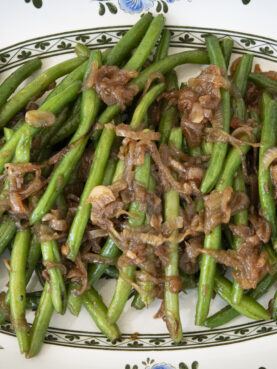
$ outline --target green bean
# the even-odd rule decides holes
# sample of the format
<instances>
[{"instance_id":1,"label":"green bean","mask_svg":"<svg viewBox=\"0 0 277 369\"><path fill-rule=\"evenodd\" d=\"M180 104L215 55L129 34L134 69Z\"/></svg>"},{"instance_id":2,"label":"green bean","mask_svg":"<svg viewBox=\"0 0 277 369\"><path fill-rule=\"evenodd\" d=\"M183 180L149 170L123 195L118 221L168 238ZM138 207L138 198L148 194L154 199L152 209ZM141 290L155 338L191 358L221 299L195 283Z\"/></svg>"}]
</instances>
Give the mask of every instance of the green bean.
<instances>
[{"instance_id":1,"label":"green bean","mask_svg":"<svg viewBox=\"0 0 277 369\"><path fill-rule=\"evenodd\" d=\"M37 239L36 235L33 235L31 240L27 258L26 267L25 280L26 286L27 286L34 271L37 265L39 259L41 255L41 249L40 244ZM5 297L5 302L8 307L10 304L10 289L8 289L8 290Z\"/></svg>"},{"instance_id":2,"label":"green bean","mask_svg":"<svg viewBox=\"0 0 277 369\"><path fill-rule=\"evenodd\" d=\"M85 73L87 68L88 63L87 58L80 58L82 60L81 64L74 68L49 94L45 100L45 102L50 99L51 99L60 93L71 85L75 82L82 82Z\"/></svg>"},{"instance_id":3,"label":"green bean","mask_svg":"<svg viewBox=\"0 0 277 369\"><path fill-rule=\"evenodd\" d=\"M36 207L33 211L30 217L30 224L34 224L39 221L51 208L56 199L70 179L70 176L82 154L85 149L89 137L87 133L92 123L96 119L100 104L100 100L96 92L92 87L83 91L82 95L81 118L80 124L70 143L75 143L71 149L66 153L53 174L45 192L40 199ZM92 64L96 59L101 66L101 53L98 51L92 51L84 78L85 81L90 71Z\"/></svg>"},{"instance_id":4,"label":"green bean","mask_svg":"<svg viewBox=\"0 0 277 369\"><path fill-rule=\"evenodd\" d=\"M32 127L25 123L17 130L11 138L0 150L0 173L3 173L5 163L9 162L12 158L18 142L21 136L29 134L33 137L35 135L42 129L40 128L36 128ZM81 86L81 82L75 82L70 86L62 92L46 102L42 104L39 110L43 110L51 112L55 114L59 112L63 106L67 104L74 99L79 90Z\"/></svg>"},{"instance_id":5,"label":"green bean","mask_svg":"<svg viewBox=\"0 0 277 369\"><path fill-rule=\"evenodd\" d=\"M5 139L6 142L10 140L10 139L14 133L15 132L11 129L6 127L4 127L3 131Z\"/></svg>"},{"instance_id":6,"label":"green bean","mask_svg":"<svg viewBox=\"0 0 277 369\"><path fill-rule=\"evenodd\" d=\"M68 115L68 107L65 107L57 116L55 124L48 128L43 128L41 132L40 133L40 139L39 148L40 154L48 145L51 140L56 134L63 125ZM39 156L39 159L36 161L42 161Z\"/></svg>"},{"instance_id":7,"label":"green bean","mask_svg":"<svg viewBox=\"0 0 277 369\"><path fill-rule=\"evenodd\" d=\"M213 291L213 287L216 264L215 260L210 255L202 255L201 260L201 270L199 279L198 298L195 321L197 325L202 325L204 322L208 314ZM232 185L232 181L236 171L241 163L241 153L236 148L232 148L229 153L225 161L223 171L218 181L216 188L217 191L222 191L227 187ZM205 236L204 247L206 249L218 250L220 248L221 238L221 225L217 225L209 235ZM243 154L246 154L251 147L245 144L246 145L240 145L240 149ZM244 136L241 138L246 141L250 137Z\"/></svg>"},{"instance_id":8,"label":"green bean","mask_svg":"<svg viewBox=\"0 0 277 369\"><path fill-rule=\"evenodd\" d=\"M111 278L117 279L119 275L119 272L117 267L112 265L110 266L108 266L105 271L105 276Z\"/></svg>"},{"instance_id":9,"label":"green bean","mask_svg":"<svg viewBox=\"0 0 277 369\"><path fill-rule=\"evenodd\" d=\"M30 160L30 153L31 149L32 141L31 137L29 133L25 133L27 134L21 136L19 140L15 151L14 162L20 163L21 162L29 162ZM26 229L21 231L22 235L25 231L26 233L26 238L28 235L28 254L25 261L26 268L25 268L27 272L27 264L29 256L30 245L30 230L31 229L27 228ZM5 301L7 305L11 305L11 298L12 292L10 286L6 294ZM29 281L29 277L25 271L25 287ZM18 237L17 234L15 239ZM21 236L24 237L24 235Z\"/></svg>"},{"instance_id":10,"label":"green bean","mask_svg":"<svg viewBox=\"0 0 277 369\"><path fill-rule=\"evenodd\" d=\"M152 41L154 45L159 35L158 36L154 35L155 31L151 22L153 18L151 14L147 13L147 14L143 15L141 19L128 31L112 49L107 58L106 63L108 65L119 65L124 59L140 41L141 39L150 28L151 27L155 41ZM137 69L145 63L140 60L137 65L137 67L133 64L128 68L133 69ZM163 23L164 21L161 16L155 23ZM139 46L143 52L146 43L141 46ZM152 46L150 46L149 54L152 49ZM148 57L148 51L144 50L147 54ZM151 41L148 42L152 45ZM155 25L158 26L158 24Z\"/></svg>"},{"instance_id":11,"label":"green bean","mask_svg":"<svg viewBox=\"0 0 277 369\"><path fill-rule=\"evenodd\" d=\"M220 43L220 45L225 61L227 67L228 67L230 60L232 52L233 45L234 43L233 39L229 38L224 38Z\"/></svg>"},{"instance_id":12,"label":"green bean","mask_svg":"<svg viewBox=\"0 0 277 369\"><path fill-rule=\"evenodd\" d=\"M143 39L142 39L135 52L124 67L124 68L138 70L144 63L147 59L160 35L165 22L164 16L160 14L154 18L149 26ZM110 53L108 59L111 55Z\"/></svg>"},{"instance_id":13,"label":"green bean","mask_svg":"<svg viewBox=\"0 0 277 369\"><path fill-rule=\"evenodd\" d=\"M85 292L82 296L82 301L84 306L92 318L99 329L113 342L119 338L120 334L118 327L114 324L109 323L107 316L107 309L100 296L97 291L92 288Z\"/></svg>"},{"instance_id":14,"label":"green bean","mask_svg":"<svg viewBox=\"0 0 277 369\"><path fill-rule=\"evenodd\" d=\"M91 50L90 48L83 44L79 43L77 43L74 50L77 55L78 56L89 57ZM108 56L112 49L113 48L108 48L103 51L101 51L102 53L102 61L105 66L106 64L107 56Z\"/></svg>"},{"instance_id":15,"label":"green bean","mask_svg":"<svg viewBox=\"0 0 277 369\"><path fill-rule=\"evenodd\" d=\"M87 46L83 44L78 42L75 46L74 51L78 57L89 57L91 51L88 46Z\"/></svg>"},{"instance_id":16,"label":"green bean","mask_svg":"<svg viewBox=\"0 0 277 369\"><path fill-rule=\"evenodd\" d=\"M9 244L12 240L16 232L16 226L14 220L9 216L5 216L2 220L0 224L0 255L2 254L5 249Z\"/></svg>"},{"instance_id":17,"label":"green bean","mask_svg":"<svg viewBox=\"0 0 277 369\"><path fill-rule=\"evenodd\" d=\"M136 292L132 301L131 306L135 308L137 310L142 310L146 305L142 299L141 295L137 292Z\"/></svg>"},{"instance_id":18,"label":"green bean","mask_svg":"<svg viewBox=\"0 0 277 369\"><path fill-rule=\"evenodd\" d=\"M179 311L179 294L170 290L170 277L179 277L178 268L178 243L168 243L168 255L169 261L165 268L165 277L168 278L165 283L165 293L164 297L165 307L165 313L167 325L171 338L177 343L182 340L182 328ZM164 217L165 221L170 221L175 219L179 214L179 194L174 189L170 189L164 196ZM181 128L172 128L169 140L179 151L182 146L182 132ZM176 230L173 234L177 234Z\"/></svg>"},{"instance_id":19,"label":"green bean","mask_svg":"<svg viewBox=\"0 0 277 369\"><path fill-rule=\"evenodd\" d=\"M241 60L237 68L233 78L233 82L238 89L241 95L244 96L246 92L249 75L251 71L253 62L253 55L252 55L247 54L243 55Z\"/></svg>"},{"instance_id":20,"label":"green bean","mask_svg":"<svg viewBox=\"0 0 277 369\"><path fill-rule=\"evenodd\" d=\"M164 58L168 55L168 51L170 43L171 35L171 31L167 29L164 30L159 43L156 49L155 54L153 58L153 62L155 63Z\"/></svg>"},{"instance_id":21,"label":"green bean","mask_svg":"<svg viewBox=\"0 0 277 369\"><path fill-rule=\"evenodd\" d=\"M73 261L75 260L81 244L85 228L89 217L91 206L90 204L86 204L86 201L93 188L102 182L104 171L115 134L114 130L109 130L104 128L102 135L95 151L93 161L86 184L81 197L77 212L71 226L68 237L67 243L70 251L67 257ZM146 113L150 105L163 90L164 88L164 84L159 84L151 89L143 98L135 111L130 126L136 130L143 120Z\"/></svg>"},{"instance_id":22,"label":"green bean","mask_svg":"<svg viewBox=\"0 0 277 369\"><path fill-rule=\"evenodd\" d=\"M250 73L249 75L249 79L258 86L275 95L277 92L277 81L274 80L260 73Z\"/></svg>"},{"instance_id":23,"label":"green bean","mask_svg":"<svg viewBox=\"0 0 277 369\"><path fill-rule=\"evenodd\" d=\"M62 126L51 139L50 141L50 145L54 145L62 141L72 135L77 129L80 122L80 117L81 101L81 97L79 97L75 103L72 112L66 121Z\"/></svg>"},{"instance_id":24,"label":"green bean","mask_svg":"<svg viewBox=\"0 0 277 369\"><path fill-rule=\"evenodd\" d=\"M20 84L33 73L41 67L41 62L39 58L35 58L25 63L20 67L17 69L7 78L5 80L0 86L0 110L4 104L5 104L7 100Z\"/></svg>"},{"instance_id":25,"label":"green bean","mask_svg":"<svg viewBox=\"0 0 277 369\"><path fill-rule=\"evenodd\" d=\"M70 72L78 66L83 62L83 58L74 58L63 62L57 65L52 67L45 71L31 82L14 95L3 107L0 113L0 127L3 127L16 113L22 109L33 96L42 91L52 82L56 79Z\"/></svg>"},{"instance_id":26,"label":"green bean","mask_svg":"<svg viewBox=\"0 0 277 369\"><path fill-rule=\"evenodd\" d=\"M103 56L103 61L107 65L119 65L124 59L132 50L135 46L136 47L140 40L144 35L148 28L153 17L150 13L146 13L148 14L143 15L141 19L127 32L111 50L108 49L104 51ZM76 44L75 52L79 55L87 56L89 50L86 46L81 44ZM105 57L104 53L108 55Z\"/></svg>"},{"instance_id":27,"label":"green bean","mask_svg":"<svg viewBox=\"0 0 277 369\"><path fill-rule=\"evenodd\" d=\"M259 193L261 207L264 216L270 224L271 228L271 239L275 250L277 250L277 245L276 241L277 237L277 224L275 203L273 194L271 177L269 168L265 169L263 163L263 158L267 150L275 146L276 142L276 135L277 113L277 104L275 100L272 100L265 104L264 109L264 121L261 136L261 144L259 152L259 171L258 175Z\"/></svg>"},{"instance_id":28,"label":"green bean","mask_svg":"<svg viewBox=\"0 0 277 369\"><path fill-rule=\"evenodd\" d=\"M213 328L229 323L233 319L240 315L240 313L230 306L227 306L221 310L207 319L204 324L206 327ZM249 293L249 296L256 300L263 296L269 289L277 280L277 272L273 274L267 274L258 284L256 288Z\"/></svg>"},{"instance_id":29,"label":"green bean","mask_svg":"<svg viewBox=\"0 0 277 369\"><path fill-rule=\"evenodd\" d=\"M76 289L77 291L81 289L81 285L79 283L75 282L70 282L67 293L68 295L67 303L67 307L71 314L75 316L78 316L80 312L82 305L82 298L80 295L76 295L75 293Z\"/></svg>"},{"instance_id":30,"label":"green bean","mask_svg":"<svg viewBox=\"0 0 277 369\"><path fill-rule=\"evenodd\" d=\"M233 111L234 117L237 117L242 120L246 120L246 110L244 101L243 97L246 91L248 79L249 74L251 70L253 62L253 56L246 54L243 55L234 75L233 82L234 86L240 91L241 97L237 98L233 98ZM232 293L232 303L239 304L243 294L243 290L235 278L233 282ZM237 176L234 180L234 191L245 191L246 190L244 182L243 174L241 169L238 169ZM240 212L234 216L234 220L235 224L241 224L248 225L248 214L247 210ZM234 241L233 246L236 251L238 249L242 242L241 238L234 237Z\"/></svg>"},{"instance_id":31,"label":"green bean","mask_svg":"<svg viewBox=\"0 0 277 369\"><path fill-rule=\"evenodd\" d=\"M88 285L93 286L96 281L101 278L101 277L105 272L107 268L107 266L103 264L94 264L89 268L88 275ZM100 255L103 256L114 258L118 256L120 252L115 243L112 239L108 238L108 239L103 247L102 247Z\"/></svg>"},{"instance_id":32,"label":"green bean","mask_svg":"<svg viewBox=\"0 0 277 369\"><path fill-rule=\"evenodd\" d=\"M167 103L163 108L163 109L159 125L159 131L161 135L161 137L159 143L162 144L167 143L168 141L173 122L176 117L177 111L176 107L173 107L167 108ZM178 89L178 85L176 72L175 71L171 71L167 74L166 79L166 91L169 91L173 89Z\"/></svg>"},{"instance_id":33,"label":"green bean","mask_svg":"<svg viewBox=\"0 0 277 369\"><path fill-rule=\"evenodd\" d=\"M29 358L33 357L38 354L41 348L48 328L52 315L54 311L54 307L52 303L51 292L51 288L48 282L45 282L45 284L38 308L36 312L34 321L31 329L30 338L30 347L26 357Z\"/></svg>"},{"instance_id":34,"label":"green bean","mask_svg":"<svg viewBox=\"0 0 277 369\"><path fill-rule=\"evenodd\" d=\"M50 277L50 281L52 302L55 310L60 314L64 314L66 307L66 290L62 273L61 269L59 267L51 266L47 269ZM45 262L61 263L61 258L59 254L58 246L56 240L44 242L41 243L41 249L44 263Z\"/></svg>"},{"instance_id":35,"label":"green bean","mask_svg":"<svg viewBox=\"0 0 277 369\"><path fill-rule=\"evenodd\" d=\"M34 291L36 292L31 292L26 294L26 310L37 310L42 293L42 291Z\"/></svg>"},{"instance_id":36,"label":"green bean","mask_svg":"<svg viewBox=\"0 0 277 369\"><path fill-rule=\"evenodd\" d=\"M201 146L196 146L198 147L189 147L189 154L194 157L200 156L202 155L202 151Z\"/></svg>"},{"instance_id":37,"label":"green bean","mask_svg":"<svg viewBox=\"0 0 277 369\"><path fill-rule=\"evenodd\" d=\"M105 170L104 177L103 175L102 185L107 186L111 184L112 182L116 167L117 163L117 160L113 158L110 158L107 163Z\"/></svg>"},{"instance_id":38,"label":"green bean","mask_svg":"<svg viewBox=\"0 0 277 369\"><path fill-rule=\"evenodd\" d=\"M71 282L69 285L68 290L68 297L67 306L69 310L73 315L78 316L81 308L82 302L81 296L75 294L75 290L79 290L82 286L78 283ZM107 163L103 179L102 184L106 186L111 184L113 179L114 174L116 167L116 160L112 158L110 158ZM119 252L117 248L116 253L113 257L117 256Z\"/></svg>"},{"instance_id":39,"label":"green bean","mask_svg":"<svg viewBox=\"0 0 277 369\"><path fill-rule=\"evenodd\" d=\"M212 155L213 149L213 143L211 142L202 141L201 146L202 151L204 155Z\"/></svg>"},{"instance_id":40,"label":"green bean","mask_svg":"<svg viewBox=\"0 0 277 369\"><path fill-rule=\"evenodd\" d=\"M125 266L127 267L122 267L111 302L109 306L107 315L110 323L115 323L121 314L128 299L132 287L128 281L129 280L133 281L135 274L136 266ZM141 184L144 188L148 188L149 183L150 171L150 162L151 164L150 156L147 154L144 159L144 163L139 167L136 168L135 175L135 180ZM128 221L133 227L137 227L143 224L145 220L145 213L142 209L140 202L133 201L129 207L129 213L136 216L134 217L129 217Z\"/></svg>"},{"instance_id":41,"label":"green bean","mask_svg":"<svg viewBox=\"0 0 277 369\"><path fill-rule=\"evenodd\" d=\"M10 305L11 319L18 341L20 352L24 353L28 352L29 346L29 342L28 325L25 316L26 294L25 274L26 264L30 240L30 230L28 227L26 230L18 231L15 238L11 254L9 287L10 289Z\"/></svg>"},{"instance_id":42,"label":"green bean","mask_svg":"<svg viewBox=\"0 0 277 369\"><path fill-rule=\"evenodd\" d=\"M209 165L209 166L202 181L200 189L203 194L205 194L211 191L219 178L227 151L228 147L228 143L216 142L213 146L213 150ZM208 51L210 62L217 65L225 70L227 69L224 57L220 47L218 39L214 36L208 36L206 39L206 44ZM228 91L222 88L221 89L221 101L222 123L222 128L225 132L229 132L230 118L231 113L230 104L230 95Z\"/></svg>"},{"instance_id":43,"label":"green bean","mask_svg":"<svg viewBox=\"0 0 277 369\"><path fill-rule=\"evenodd\" d=\"M243 289L237 281L236 279L233 280L232 293L232 303L235 304L239 304L243 295ZM237 171L237 175L234 180L234 184L233 185L234 191L241 191L246 192L246 188L245 186L243 174L241 168ZM248 212L249 211L245 210L240 212L234 216L234 224L239 225L239 224L248 225ZM242 238L236 237L234 237L234 239L233 246L234 250L239 250L238 249L242 243Z\"/></svg>"},{"instance_id":44,"label":"green bean","mask_svg":"<svg viewBox=\"0 0 277 369\"><path fill-rule=\"evenodd\" d=\"M155 72L160 72L161 74L165 74L177 66L188 63L195 64L209 64L209 59L207 53L204 51L186 51L170 55L146 68L140 73L138 77L133 80L132 83L135 83L141 91L143 89L150 75Z\"/></svg>"},{"instance_id":45,"label":"green bean","mask_svg":"<svg viewBox=\"0 0 277 369\"><path fill-rule=\"evenodd\" d=\"M32 237L30 246L27 259L26 272L25 278L26 282L26 286L30 280L32 275L39 260L41 255L41 249L40 244L38 240L36 235L34 234Z\"/></svg>"},{"instance_id":46,"label":"green bean","mask_svg":"<svg viewBox=\"0 0 277 369\"><path fill-rule=\"evenodd\" d=\"M231 298L232 284L227 279L223 277L218 273L216 273L215 280L214 288L217 294L221 297L231 306L240 313L254 320L264 319L265 320L270 319L270 314L263 307L263 306L256 302L256 300L249 296L245 295L242 296L239 306L232 303Z\"/></svg>"}]
</instances>

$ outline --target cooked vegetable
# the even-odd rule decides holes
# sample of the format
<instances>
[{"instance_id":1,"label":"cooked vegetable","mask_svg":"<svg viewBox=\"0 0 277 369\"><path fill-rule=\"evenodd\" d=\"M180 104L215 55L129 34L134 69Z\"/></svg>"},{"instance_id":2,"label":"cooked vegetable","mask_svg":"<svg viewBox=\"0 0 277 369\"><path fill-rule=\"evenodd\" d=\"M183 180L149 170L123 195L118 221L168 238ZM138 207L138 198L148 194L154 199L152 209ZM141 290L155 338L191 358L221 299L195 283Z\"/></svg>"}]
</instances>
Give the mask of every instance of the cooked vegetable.
<instances>
[{"instance_id":1,"label":"cooked vegetable","mask_svg":"<svg viewBox=\"0 0 277 369\"><path fill-rule=\"evenodd\" d=\"M228 67L232 52L233 39L219 41L213 34L206 37L206 50L195 50L169 55L170 31L164 28L165 17L145 14L120 40L114 47L102 52L78 43L75 51L78 57L64 62L43 72L9 98L23 80L41 66L37 58L22 66L0 85L0 125L3 129L0 152L0 253L11 251L11 260L2 259L9 270L9 289L0 295L0 324L10 320L19 342L20 351L29 358L39 354L53 313L65 314L66 308L77 317L83 305L98 328L113 344L121 337L117 324L130 297L132 306L139 311L160 300L160 307L155 317L163 319L174 343L179 344L183 337L181 319L183 312L180 295L188 289L198 287L195 324L214 328L227 323L241 314L253 320L277 318L277 291L267 310L256 299L268 291L277 279L275 254L277 229L276 212L277 189L276 140L277 106L276 71L262 72L258 65L252 73L253 56L246 54L233 61L228 76ZM97 291L99 278L112 278L117 281L108 308ZM196 76L182 75L187 82L179 85L175 67L185 63L206 64ZM229 304L221 311L208 318L211 300L215 295ZM35 271L44 291L26 293L26 288ZM37 310L30 329L25 316L27 309ZM39 107L36 102L47 90L52 90ZM56 86L55 80L63 76L63 80Z\"/></svg>"}]
</instances>

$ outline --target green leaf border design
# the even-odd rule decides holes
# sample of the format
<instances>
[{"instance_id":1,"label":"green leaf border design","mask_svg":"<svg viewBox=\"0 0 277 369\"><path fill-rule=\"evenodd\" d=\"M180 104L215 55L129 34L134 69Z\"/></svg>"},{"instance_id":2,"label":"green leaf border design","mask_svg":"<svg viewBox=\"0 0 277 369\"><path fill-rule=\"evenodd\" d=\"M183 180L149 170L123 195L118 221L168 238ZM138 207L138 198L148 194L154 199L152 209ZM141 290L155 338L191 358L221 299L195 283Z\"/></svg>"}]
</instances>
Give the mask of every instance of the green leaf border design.
<instances>
[{"instance_id":1,"label":"green leaf border design","mask_svg":"<svg viewBox=\"0 0 277 369\"><path fill-rule=\"evenodd\" d=\"M168 334L141 334L136 337L136 344L132 339L132 334L123 334L123 339L114 344L108 341L103 334L96 332L76 331L54 328L49 328L45 341L50 344L91 349L126 351L144 351L183 350L195 348L216 346L245 341L277 333L277 323L273 321L260 321L219 329L188 332L184 332L183 341L177 345L173 343ZM26 61L38 55L41 59L66 54L72 54L76 43L80 40L84 40L85 44L92 49L112 47L131 26L114 26L99 28L78 30L40 37L15 44L0 50L0 72L6 71L21 65ZM203 46L205 41L205 35L212 33L221 39L231 37L234 41L234 51L240 54L249 52L257 57L277 62L277 41L272 39L249 34L217 29L203 28L168 26L172 34L171 46L183 49L195 49ZM0 327L0 333L15 336L10 324L6 323Z\"/></svg>"},{"instance_id":2,"label":"green leaf border design","mask_svg":"<svg viewBox=\"0 0 277 369\"><path fill-rule=\"evenodd\" d=\"M234 326L226 328L191 332L184 332L183 342L175 345L168 334L139 334L134 342L132 338L132 334L123 334L121 340L115 343L111 343L102 333L96 332L69 330L52 327L49 328L45 339L45 342L53 345L102 350L121 351L165 351L184 350L188 349L219 346L246 341L261 337L272 335L277 333L277 322L272 320L267 322L261 321ZM6 334L11 336L15 336L10 323L5 323L0 328L0 333Z\"/></svg>"},{"instance_id":3,"label":"green leaf border design","mask_svg":"<svg viewBox=\"0 0 277 369\"><path fill-rule=\"evenodd\" d=\"M0 50L0 72L19 66L25 61L37 56L43 58L68 53L72 53L77 42L81 40L85 40L85 44L92 49L101 47L102 48L112 47L120 38L122 34L128 30L131 26L115 26L113 27L107 27L90 29L86 29L50 35L29 40L4 48ZM249 52L258 57L272 61L277 61L277 41L272 39L249 34L230 31L219 29L204 28L168 26L172 33L171 46L186 49L188 48L193 49L203 47L205 42L205 35L213 33L220 39L231 37L234 41L234 51L241 54Z\"/></svg>"}]
</instances>

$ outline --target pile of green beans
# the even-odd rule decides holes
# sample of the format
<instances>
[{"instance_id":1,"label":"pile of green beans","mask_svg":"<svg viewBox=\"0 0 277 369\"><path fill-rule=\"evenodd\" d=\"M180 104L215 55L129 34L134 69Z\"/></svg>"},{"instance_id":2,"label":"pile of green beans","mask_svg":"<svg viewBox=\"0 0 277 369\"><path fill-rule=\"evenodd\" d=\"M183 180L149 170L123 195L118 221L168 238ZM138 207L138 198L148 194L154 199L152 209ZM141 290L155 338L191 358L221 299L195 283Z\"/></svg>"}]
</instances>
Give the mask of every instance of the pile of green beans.
<instances>
[{"instance_id":1,"label":"pile of green beans","mask_svg":"<svg viewBox=\"0 0 277 369\"><path fill-rule=\"evenodd\" d=\"M256 300L269 291L277 279L277 249L276 180L272 161L276 157L277 123L277 82L262 73L252 72L253 55L244 54L231 77L228 72L234 40L226 38L220 41L213 35L205 36L206 50L191 50L169 55L171 32L165 28L164 15L145 14L119 41L111 50L91 50L85 45L77 44L74 57L44 71L22 88L21 84L42 66L38 58L29 61L9 75L0 85L0 127L3 131L0 149L0 173L2 177L0 191L0 256L9 257L9 286L0 295L0 324L10 320L16 336L20 352L30 358L40 353L53 313L64 314L67 310L77 318L83 306L100 331L114 344L120 337L120 320L131 296L131 307L141 311L159 298L162 302L160 310L172 341L177 344L183 340L183 308L178 296L191 288L199 288L194 324L213 328L226 324L240 315L256 320L277 319L277 290L268 310ZM230 139L209 142L204 128L200 146L190 147L185 139L187 121L178 99L192 88L191 81L180 84L174 68L185 63L217 66L222 83L217 89L219 104L209 116L204 108L201 124L214 128L215 114L218 114L216 129ZM246 174L250 162L255 166L257 182L255 203L231 215L228 223L223 226L220 220L210 233L204 233L209 195L231 188L249 197L252 189ZM263 256L266 264L256 281L256 287L245 291L238 276L238 264L232 264L233 278L226 277L226 269L220 268L215 255L228 255L238 255L248 240L232 232L231 224L259 238L256 254ZM97 81L98 71L106 66L133 71L137 75L123 87L135 91L133 100L123 112L121 104L107 105L101 97ZM99 190L112 191L119 183L125 190L113 191L114 202L121 210L103 223L96 217L92 195ZM38 108L38 116L46 115L53 123L16 119L28 112L28 105L51 89ZM102 278L117 279L107 307L97 289L97 281ZM261 237L262 230L255 230L250 217L258 213L270 235L266 241ZM208 315L214 294L228 305L212 316ZM253 107L246 99L249 83L256 85L259 102ZM130 142L140 147L128 177L126 155L132 151ZM28 283L38 273L43 291L28 292ZM191 165L199 166L204 176L194 182L189 178ZM200 245L194 258L187 261L190 243L195 237ZM116 127L123 121L133 138L122 138ZM231 140L236 124L243 128L241 137ZM33 323L26 320L26 310L35 310ZM135 137L136 132L141 135L154 134L156 138L152 140ZM197 105L205 105L199 85ZM184 109L192 109L194 101L187 99ZM124 232L138 236L128 240L123 236ZM196 230L189 232L196 217L198 221ZM110 95L112 90L106 87L105 94ZM100 201L108 201L104 192ZM192 262L193 272L186 270ZM52 83L64 76L57 85Z\"/></svg>"}]
</instances>

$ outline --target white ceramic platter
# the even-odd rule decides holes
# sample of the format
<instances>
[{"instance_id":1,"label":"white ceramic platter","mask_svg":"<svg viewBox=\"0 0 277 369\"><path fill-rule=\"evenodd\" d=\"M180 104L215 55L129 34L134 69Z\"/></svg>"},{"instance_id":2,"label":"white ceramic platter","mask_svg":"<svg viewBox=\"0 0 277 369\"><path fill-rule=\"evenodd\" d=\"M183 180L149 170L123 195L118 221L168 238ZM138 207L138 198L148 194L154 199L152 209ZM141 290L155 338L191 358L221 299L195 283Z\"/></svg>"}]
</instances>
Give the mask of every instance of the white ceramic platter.
<instances>
[{"instance_id":1,"label":"white ceramic platter","mask_svg":"<svg viewBox=\"0 0 277 369\"><path fill-rule=\"evenodd\" d=\"M129 27L135 23L143 12L164 13L167 19L167 26L172 30L171 53L186 49L202 47L204 41L204 34L213 33L222 38L227 36L235 39L234 55L248 52L254 54L256 63L260 64L264 69L277 69L277 38L276 19L277 3L273 0L235 0L231 1L223 0L117 0L111 1L99 0L0 0L0 79L27 60L37 55L43 58L43 69L71 56L75 45L79 41L83 42L91 48L104 48L114 45ZM64 316L54 316L46 338L46 343L38 357L27 360L19 354L16 340L9 324L4 324L0 329L0 369L14 369L19 366L23 369L64 367L68 369L76 368L87 369L91 368L134 369L263 369L277 369L275 350L277 343L277 326L275 322L251 322L241 316L222 329L210 330L202 329L194 326L194 311L197 298L195 290L186 295L182 294L180 301L184 338L182 343L177 346L172 344L163 321L152 319L160 304L155 303L146 311L135 311L128 305L118 323L123 335L122 341L112 345L98 330L84 309L78 318L74 318L68 313ZM103 296L105 303L109 302L114 285L113 281L101 280L96 287ZM180 79L185 80L199 71L199 67L186 65L177 69ZM0 288L4 287L7 277L3 263L0 260ZM217 297L212 305L211 313L220 309L225 304ZM34 315L30 312L27 320L32 321ZM135 340L131 339L132 334L139 332ZM268 297L261 301L266 303Z\"/></svg>"}]
</instances>

